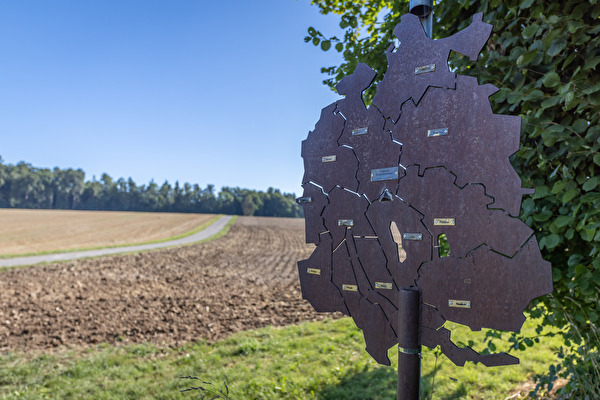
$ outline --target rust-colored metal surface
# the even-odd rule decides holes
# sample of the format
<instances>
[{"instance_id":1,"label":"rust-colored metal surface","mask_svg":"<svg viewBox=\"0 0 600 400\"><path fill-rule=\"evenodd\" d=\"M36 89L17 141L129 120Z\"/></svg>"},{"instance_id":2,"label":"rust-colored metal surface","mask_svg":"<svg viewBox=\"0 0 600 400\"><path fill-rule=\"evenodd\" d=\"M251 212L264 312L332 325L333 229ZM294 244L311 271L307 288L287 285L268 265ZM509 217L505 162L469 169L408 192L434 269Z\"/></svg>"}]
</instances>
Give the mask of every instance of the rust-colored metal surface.
<instances>
[{"instance_id":1,"label":"rust-colored metal surface","mask_svg":"<svg viewBox=\"0 0 600 400\"><path fill-rule=\"evenodd\" d=\"M345 120L339 113L335 112L337 107L335 103L322 110L321 117L315 128L302 143L302 156L304 160L305 173L302 184L312 182L322 187L327 194L337 185L353 190L358 189L358 182L356 178L356 171L359 163L352 149L338 146L337 140L341 134Z\"/></svg>"},{"instance_id":2,"label":"rust-colored metal surface","mask_svg":"<svg viewBox=\"0 0 600 400\"><path fill-rule=\"evenodd\" d=\"M469 348L456 346L444 324L451 321L469 326L473 330L488 328L518 331L524 320L523 311L532 300L552 291L551 264L543 260L533 231L518 218L522 195L533 191L521 188L521 181L508 160L519 148L520 118L493 114L488 99L497 89L490 85L478 85L476 78L455 75L447 66L449 51L458 51L475 60L490 34L491 26L482 22L482 14L476 14L470 26L447 39L433 40L426 37L417 17L405 14L394 31L401 43L387 52L389 66L370 107L365 106L361 93L373 83L375 72L365 64L358 64L354 73L340 81L336 88L344 98L324 108L319 121L302 144L305 172L303 181L304 193L298 200L305 212L307 242L317 245L311 257L298 263L303 295L318 312L340 311L352 317L365 336L366 349L378 362L389 365L386 351L413 330L420 332L419 343L429 347L438 347L458 366L470 360L491 366L517 363L518 359L503 353L482 355ZM407 289L419 292L419 324L407 322L403 295ZM446 238L450 253L441 252L442 238ZM409 363L413 349L405 349Z\"/></svg>"},{"instance_id":3,"label":"rust-colored metal surface","mask_svg":"<svg viewBox=\"0 0 600 400\"><path fill-rule=\"evenodd\" d=\"M347 146L352 148L359 161L357 176L359 185L357 191L365 196L371 201L379 198L386 189L392 193L396 192L397 183L402 171L399 167L401 145L393 140L390 130L386 129L386 121L383 115L374 107L366 108L362 98L362 91L368 87L375 76L375 72L364 63L358 63L355 73L342 79L336 87L339 93L347 96L338 102L338 109L345 119L345 124L338 142L339 146Z\"/></svg>"},{"instance_id":4,"label":"rust-colored metal surface","mask_svg":"<svg viewBox=\"0 0 600 400\"><path fill-rule=\"evenodd\" d=\"M496 252L512 257L534 232L519 219L510 217L507 213L501 210L491 210L486 207L493 200L485 195L485 188L480 184L470 184L461 189L455 183L456 177L444 168L427 169L421 178L417 173L417 166L407 168L407 176L400 180L400 187L399 191L405 201L425 216L424 223L427 228L433 235L436 247L440 235L446 234L451 254L457 257L465 257L471 251L482 245L487 245Z\"/></svg>"},{"instance_id":5,"label":"rust-colored metal surface","mask_svg":"<svg viewBox=\"0 0 600 400\"><path fill-rule=\"evenodd\" d=\"M402 108L402 117L393 128L393 138L404 145L401 161L403 166L419 165L421 176L427 168L443 166L456 176L456 184L461 187L471 182L481 183L486 189L486 193L492 198L491 208L500 208L515 216L519 216L521 201L521 180L510 164L509 157L519 149L520 117L493 114L487 98L498 90L490 84L478 86L476 78L464 76L459 76L456 81L456 90L430 88L417 107L409 101Z\"/></svg>"},{"instance_id":6,"label":"rust-colored metal surface","mask_svg":"<svg viewBox=\"0 0 600 400\"><path fill-rule=\"evenodd\" d=\"M379 85L373 103L388 118L398 121L402 105L410 98L415 105L419 103L425 92L430 86L454 89L456 74L450 71L447 64L450 51L455 51L468 56L475 61L490 35L492 26L482 22L482 12L474 15L472 23L465 29L452 36L442 39L434 40L427 37L416 15L406 14L401 17L401 22L396 26L394 33L400 42L398 47L391 46L387 51L388 69L385 78Z\"/></svg>"},{"instance_id":7,"label":"rust-colored metal surface","mask_svg":"<svg viewBox=\"0 0 600 400\"><path fill-rule=\"evenodd\" d=\"M328 197L323 193L321 188L311 183L307 183L303 185L303 196L296 201L302 206L306 223L305 224L305 234L307 243L311 243L318 244L320 240L320 234L327 231L324 222L322 214L326 206L329 202Z\"/></svg>"}]
</instances>

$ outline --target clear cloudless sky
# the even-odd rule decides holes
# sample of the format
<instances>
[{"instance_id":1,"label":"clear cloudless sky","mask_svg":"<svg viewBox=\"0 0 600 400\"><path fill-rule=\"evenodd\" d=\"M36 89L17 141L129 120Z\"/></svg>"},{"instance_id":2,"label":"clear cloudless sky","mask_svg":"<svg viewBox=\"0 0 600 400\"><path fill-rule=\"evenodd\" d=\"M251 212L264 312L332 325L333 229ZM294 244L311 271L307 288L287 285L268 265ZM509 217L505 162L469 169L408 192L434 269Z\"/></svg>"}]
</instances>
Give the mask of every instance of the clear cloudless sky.
<instances>
[{"instance_id":1,"label":"clear cloudless sky","mask_svg":"<svg viewBox=\"0 0 600 400\"><path fill-rule=\"evenodd\" d=\"M320 67L340 64L342 56L334 50L327 52L303 41L309 26L314 26L327 35L340 35L337 16L324 16L307 0L210 1L206 0L28 0L0 2L0 153L4 163L27 162L37 167L82 168L86 173L86 180L99 179L104 171L115 179L131 177L139 185L154 181L184 182L264 190L270 187L300 194L304 168L300 154L301 144L318 119L322 108L340 97L323 85Z\"/></svg>"}]
</instances>

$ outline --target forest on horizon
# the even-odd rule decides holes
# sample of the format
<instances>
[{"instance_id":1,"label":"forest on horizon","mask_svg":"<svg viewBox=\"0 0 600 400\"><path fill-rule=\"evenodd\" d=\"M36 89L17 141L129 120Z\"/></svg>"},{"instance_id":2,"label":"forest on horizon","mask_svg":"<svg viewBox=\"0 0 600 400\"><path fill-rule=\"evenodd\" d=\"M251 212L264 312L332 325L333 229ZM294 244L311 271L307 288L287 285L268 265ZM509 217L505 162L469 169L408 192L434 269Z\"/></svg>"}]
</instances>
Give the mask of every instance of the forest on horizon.
<instances>
[{"instance_id":1,"label":"forest on horizon","mask_svg":"<svg viewBox=\"0 0 600 400\"><path fill-rule=\"evenodd\" d=\"M85 172L81 169L39 168L23 161L15 165L5 163L0 156L0 208L51 209L122 211L207 213L237 215L285 217L303 217L302 209L295 202L295 193L282 193L279 189L269 188L266 192L236 187L224 187L217 193L213 184L209 184L203 189L197 184L184 183L181 186L177 180L173 186L167 181L159 185L152 180L147 184L137 185L132 178L115 180L105 172L99 179L85 180Z\"/></svg>"}]
</instances>

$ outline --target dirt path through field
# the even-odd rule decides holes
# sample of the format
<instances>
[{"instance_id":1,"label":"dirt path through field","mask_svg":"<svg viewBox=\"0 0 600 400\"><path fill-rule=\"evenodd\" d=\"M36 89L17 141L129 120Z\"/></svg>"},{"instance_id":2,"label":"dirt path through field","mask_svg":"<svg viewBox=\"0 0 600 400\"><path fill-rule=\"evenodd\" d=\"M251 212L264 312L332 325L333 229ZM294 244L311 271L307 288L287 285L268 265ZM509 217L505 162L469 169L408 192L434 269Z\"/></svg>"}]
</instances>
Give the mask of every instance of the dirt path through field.
<instances>
[{"instance_id":1,"label":"dirt path through field","mask_svg":"<svg viewBox=\"0 0 600 400\"><path fill-rule=\"evenodd\" d=\"M303 219L240 217L231 228L228 235L214 241L183 247L136 254L120 255L4 271L0 273L0 350L43 348L63 345L82 346L104 342L136 342L151 341L161 345L177 345L197 339L217 340L233 332L269 325L283 325L326 317L315 313L308 303L301 299L296 263L310 254L312 246L304 243Z\"/></svg>"},{"instance_id":2,"label":"dirt path through field","mask_svg":"<svg viewBox=\"0 0 600 400\"><path fill-rule=\"evenodd\" d=\"M110 255L128 252L133 252L150 250L183 245L198 242L214 235L224 228L227 223L231 220L232 216L223 216L201 231L192 235L183 238L157 243L109 248L61 253L33 256L17 257L6 259L0 259L0 268L13 266L30 265L46 262L53 262Z\"/></svg>"}]
</instances>

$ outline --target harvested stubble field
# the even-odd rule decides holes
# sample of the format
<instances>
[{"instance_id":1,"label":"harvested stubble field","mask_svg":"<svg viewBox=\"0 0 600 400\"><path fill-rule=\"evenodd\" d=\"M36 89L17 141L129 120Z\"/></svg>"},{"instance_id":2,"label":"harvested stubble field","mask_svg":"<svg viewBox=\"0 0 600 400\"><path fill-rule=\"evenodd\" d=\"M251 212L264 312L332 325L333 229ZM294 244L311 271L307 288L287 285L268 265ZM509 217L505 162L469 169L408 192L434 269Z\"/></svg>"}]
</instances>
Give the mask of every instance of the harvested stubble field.
<instances>
[{"instance_id":1,"label":"harvested stubble field","mask_svg":"<svg viewBox=\"0 0 600 400\"><path fill-rule=\"evenodd\" d=\"M0 209L0 256L92 248L96 248L147 242L161 240L187 233L214 218L216 215L206 214L159 213L135 212L46 210Z\"/></svg>"},{"instance_id":2,"label":"harvested stubble field","mask_svg":"<svg viewBox=\"0 0 600 400\"><path fill-rule=\"evenodd\" d=\"M304 244L303 219L239 217L226 236L213 241L179 248L16 269L0 272L0 350L27 350L66 346L83 347L103 342L126 342L133 343L149 341L161 345L178 345L195 340L215 341L237 331L272 325L277 326L322 318L301 298L296 263L310 254L312 245Z\"/></svg>"}]
</instances>

